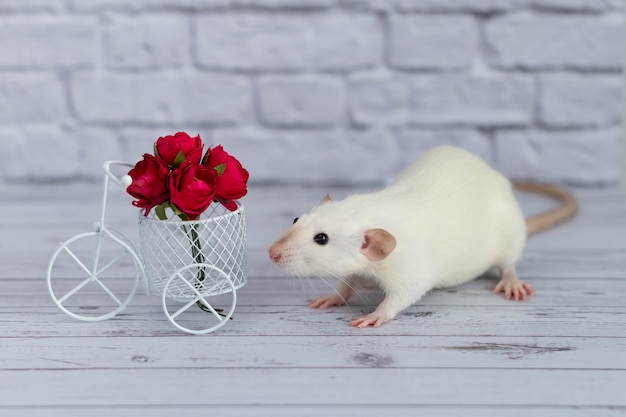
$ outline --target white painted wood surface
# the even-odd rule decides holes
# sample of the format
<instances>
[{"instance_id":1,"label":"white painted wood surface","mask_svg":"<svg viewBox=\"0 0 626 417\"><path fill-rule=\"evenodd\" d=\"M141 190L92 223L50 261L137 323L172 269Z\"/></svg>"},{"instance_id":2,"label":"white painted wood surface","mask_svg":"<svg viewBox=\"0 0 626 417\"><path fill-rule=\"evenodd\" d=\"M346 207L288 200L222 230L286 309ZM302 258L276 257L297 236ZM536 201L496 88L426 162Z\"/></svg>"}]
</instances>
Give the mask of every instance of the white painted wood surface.
<instances>
[{"instance_id":1,"label":"white painted wood surface","mask_svg":"<svg viewBox=\"0 0 626 417\"><path fill-rule=\"evenodd\" d=\"M495 281L487 276L455 289L433 291L395 320L377 329L354 329L347 325L350 316L373 310L381 295L372 290L355 299L349 307L318 311L307 308L308 300L332 290L321 279L299 280L287 277L268 262L266 248L291 219L318 202L327 189L310 187L253 188L244 201L248 217L249 281L240 291L234 319L214 335L192 336L180 332L166 320L158 298L138 293L124 313L106 322L89 323L72 320L53 305L45 285L46 264L59 242L88 229L98 217L101 194L100 185L56 185L0 186L0 301L0 416L168 416L179 414L298 416L302 415L427 416L626 416L626 202L619 190L575 190L581 201L581 214L570 223L530 239L519 273L535 287L537 294L525 303L510 302L491 293ZM136 214L122 190L112 191L108 221L137 237ZM525 212L537 212L553 204L539 196L520 195ZM338 198L355 191L341 187L332 191ZM84 298L85 308L96 307L97 298ZM122 278L114 286L127 283Z\"/></svg>"}]
</instances>

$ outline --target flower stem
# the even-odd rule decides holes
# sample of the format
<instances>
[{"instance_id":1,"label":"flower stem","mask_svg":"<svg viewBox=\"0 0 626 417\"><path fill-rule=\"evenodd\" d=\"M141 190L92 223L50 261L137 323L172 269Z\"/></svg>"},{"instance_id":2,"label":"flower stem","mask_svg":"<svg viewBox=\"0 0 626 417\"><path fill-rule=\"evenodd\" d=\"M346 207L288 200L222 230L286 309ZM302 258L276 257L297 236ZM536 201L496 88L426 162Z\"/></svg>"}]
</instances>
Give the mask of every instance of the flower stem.
<instances>
[{"instance_id":1,"label":"flower stem","mask_svg":"<svg viewBox=\"0 0 626 417\"><path fill-rule=\"evenodd\" d=\"M200 237L198 231L198 223L192 223L189 232L183 224L183 228L188 236L191 235L191 243L192 255L196 264L204 264L206 259L202 251ZM197 273L197 280L195 284L196 289L200 290L202 287L202 282L205 280L206 274L204 267L200 267ZM211 312L200 299L196 303L200 309L206 312ZM214 309L218 314L224 316L223 309Z\"/></svg>"},{"instance_id":2,"label":"flower stem","mask_svg":"<svg viewBox=\"0 0 626 417\"><path fill-rule=\"evenodd\" d=\"M202 250L198 229L198 223L192 223L189 231L185 225L183 225L183 228L188 237L190 237L191 245L192 256L196 264L202 264L206 261ZM204 267L200 267L197 273L197 279L194 285L195 285L196 289L200 290L202 286L202 283L206 277ZM210 311L199 299L196 303L203 311Z\"/></svg>"},{"instance_id":3,"label":"flower stem","mask_svg":"<svg viewBox=\"0 0 626 417\"><path fill-rule=\"evenodd\" d=\"M198 232L198 223L191 224L192 249L192 254L194 261L198 264L205 264L205 259L204 255L202 251L200 239ZM198 272L197 279L198 283L203 282L205 278L205 271L203 266Z\"/></svg>"}]
</instances>

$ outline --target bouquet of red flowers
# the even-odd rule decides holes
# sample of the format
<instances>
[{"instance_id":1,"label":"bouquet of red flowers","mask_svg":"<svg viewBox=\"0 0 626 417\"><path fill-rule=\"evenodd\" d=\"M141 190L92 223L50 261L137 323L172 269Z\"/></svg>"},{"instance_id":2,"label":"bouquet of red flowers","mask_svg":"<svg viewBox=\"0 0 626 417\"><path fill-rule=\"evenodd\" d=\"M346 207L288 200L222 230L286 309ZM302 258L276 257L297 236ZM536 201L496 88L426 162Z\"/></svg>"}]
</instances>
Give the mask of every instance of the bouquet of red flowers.
<instances>
[{"instance_id":1,"label":"bouquet of red flowers","mask_svg":"<svg viewBox=\"0 0 626 417\"><path fill-rule=\"evenodd\" d=\"M183 220L196 220L210 205L213 201L219 202L232 211L237 209L236 200L246 195L249 174L237 159L227 153L221 145L209 149L203 154L204 145L199 135L192 137L183 131L172 135L161 137L154 143L154 155L144 154L142 159L128 173L133 182L127 187L127 192L137 199L131 203L137 207L144 209L144 215L148 216L151 209L155 207L155 212L159 219L163 220L167 219L166 208L170 209Z\"/></svg>"},{"instance_id":2,"label":"bouquet of red flowers","mask_svg":"<svg viewBox=\"0 0 626 417\"><path fill-rule=\"evenodd\" d=\"M246 195L249 174L237 159L227 153L221 145L208 149L204 154L204 146L199 135L192 137L183 131L173 135L161 137L154 143L154 155L146 154L127 174L133 179L126 191L136 199L131 204L142 209L146 218L154 207L156 216L159 220L167 220L167 208L183 221L180 227L189 239L191 254L196 265L204 265L206 260L203 248L200 225L202 221L200 217L213 202L221 203L226 209L235 212L239 207L236 200ZM200 266L196 278L194 285L199 291L206 276L205 266ZM198 299L197 304L201 309L220 315L222 310L215 310ZM172 250L173 254L179 250Z\"/></svg>"}]
</instances>

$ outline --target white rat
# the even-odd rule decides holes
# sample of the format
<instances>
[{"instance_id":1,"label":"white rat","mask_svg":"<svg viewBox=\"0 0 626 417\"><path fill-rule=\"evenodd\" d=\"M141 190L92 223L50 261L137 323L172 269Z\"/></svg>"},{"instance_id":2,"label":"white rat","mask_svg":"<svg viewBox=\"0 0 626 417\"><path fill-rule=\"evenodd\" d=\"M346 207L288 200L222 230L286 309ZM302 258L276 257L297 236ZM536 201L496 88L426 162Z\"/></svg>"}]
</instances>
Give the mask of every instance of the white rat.
<instances>
[{"instance_id":1,"label":"white rat","mask_svg":"<svg viewBox=\"0 0 626 417\"><path fill-rule=\"evenodd\" d=\"M320 206L294 220L294 224L269 248L270 259L278 266L295 275L308 276L337 277L341 282L336 294L315 299L309 306L316 309L344 305L357 289L372 280L384 291L384 299L373 313L351 319L350 324L357 327L380 326L417 301L431 289L449 287L467 282L495 267L501 272L501 279L494 289L495 293L504 292L506 299L524 300L533 293L532 287L518 278L515 267L522 253L527 235L547 228L572 216L576 211L576 202L570 194L558 188L546 185L519 184L521 189L545 193L563 202L556 210L525 220L509 181L470 152L452 146L440 146L429 151L398 175L389 186L378 192L353 195L337 202L328 195Z\"/></svg>"}]
</instances>

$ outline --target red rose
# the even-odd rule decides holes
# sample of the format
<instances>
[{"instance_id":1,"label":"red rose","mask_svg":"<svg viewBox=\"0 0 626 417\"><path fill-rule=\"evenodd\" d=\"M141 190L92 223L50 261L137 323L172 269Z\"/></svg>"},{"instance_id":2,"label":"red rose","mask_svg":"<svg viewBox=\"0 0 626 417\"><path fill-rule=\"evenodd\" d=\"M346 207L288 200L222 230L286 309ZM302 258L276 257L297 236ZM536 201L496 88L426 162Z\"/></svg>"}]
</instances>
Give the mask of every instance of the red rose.
<instances>
[{"instance_id":1,"label":"red rose","mask_svg":"<svg viewBox=\"0 0 626 417\"><path fill-rule=\"evenodd\" d=\"M170 196L168 188L168 177L169 169L164 161L149 154L144 154L144 159L138 162L127 174L133 179L131 185L127 187L127 192L138 200L131 202L135 206L144 209L144 215L147 216L152 207L159 205L168 200Z\"/></svg>"},{"instance_id":2,"label":"red rose","mask_svg":"<svg viewBox=\"0 0 626 417\"><path fill-rule=\"evenodd\" d=\"M217 181L217 172L187 160L180 165L170 176L169 184L171 197L170 201L180 210L185 213L189 220L195 220L209 207L215 196Z\"/></svg>"},{"instance_id":3,"label":"red rose","mask_svg":"<svg viewBox=\"0 0 626 417\"><path fill-rule=\"evenodd\" d=\"M241 164L238 160L226 152L220 144L214 148L208 150L202 161L203 165L217 172L219 177L217 183L217 188L215 198L223 204L227 208L232 211L237 210L237 205L232 201L239 199L247 194L247 182L249 177L249 173Z\"/></svg>"},{"instance_id":4,"label":"red rose","mask_svg":"<svg viewBox=\"0 0 626 417\"><path fill-rule=\"evenodd\" d=\"M202 141L199 135L195 137L190 137L186 132L179 132L174 135L165 136L158 139L155 144L155 155L161 158L170 166L176 168L185 160L189 160L195 163L199 163L202 156L203 146Z\"/></svg>"}]
</instances>

